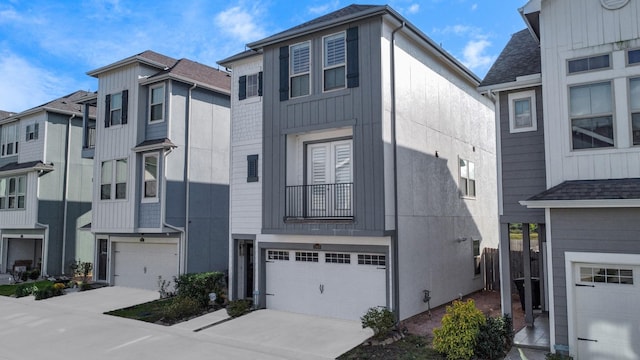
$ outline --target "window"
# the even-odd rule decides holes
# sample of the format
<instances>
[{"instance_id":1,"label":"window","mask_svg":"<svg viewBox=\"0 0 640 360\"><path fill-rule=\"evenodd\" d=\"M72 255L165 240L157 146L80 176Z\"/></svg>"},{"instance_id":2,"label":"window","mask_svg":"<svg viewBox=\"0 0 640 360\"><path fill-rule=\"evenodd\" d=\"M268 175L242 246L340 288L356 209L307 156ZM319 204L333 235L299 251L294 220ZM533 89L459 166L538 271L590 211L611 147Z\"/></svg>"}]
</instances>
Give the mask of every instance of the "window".
<instances>
[{"instance_id":1,"label":"window","mask_svg":"<svg viewBox=\"0 0 640 360\"><path fill-rule=\"evenodd\" d=\"M25 209L26 183L26 176L23 176L0 178L0 210L15 209Z\"/></svg>"},{"instance_id":2,"label":"window","mask_svg":"<svg viewBox=\"0 0 640 360\"><path fill-rule=\"evenodd\" d=\"M610 82L597 83L570 87L570 112L572 135L572 146L573 150L582 149L614 147L614 141L613 114L612 97L612 91Z\"/></svg>"},{"instance_id":3,"label":"window","mask_svg":"<svg viewBox=\"0 0 640 360\"><path fill-rule=\"evenodd\" d=\"M144 175L143 184L143 199L157 199L158 195L157 187L158 181L158 162L159 156L156 152L155 154L145 154L143 157L144 168L143 171Z\"/></svg>"},{"instance_id":4,"label":"window","mask_svg":"<svg viewBox=\"0 0 640 360\"><path fill-rule=\"evenodd\" d=\"M640 64L640 49L636 49L638 50L629 50L627 53L627 63L630 65L636 64Z\"/></svg>"},{"instance_id":5,"label":"window","mask_svg":"<svg viewBox=\"0 0 640 360\"><path fill-rule=\"evenodd\" d=\"M101 167L101 181L100 200L106 200L113 199L115 195L115 199L126 199L127 162L126 158L117 160L111 160L102 162ZM113 192L114 183L115 185L115 194ZM113 171L115 162L115 172Z\"/></svg>"},{"instance_id":6,"label":"window","mask_svg":"<svg viewBox=\"0 0 640 360\"><path fill-rule=\"evenodd\" d=\"M288 261L289 259L289 253L290 252L286 251L268 250L267 255L267 260L272 260Z\"/></svg>"},{"instance_id":7,"label":"window","mask_svg":"<svg viewBox=\"0 0 640 360\"><path fill-rule=\"evenodd\" d=\"M164 91L164 85L157 86L151 87L150 92L150 107L149 111L150 115L150 122L162 121L164 117L164 98L165 100Z\"/></svg>"},{"instance_id":8,"label":"window","mask_svg":"<svg viewBox=\"0 0 640 360\"><path fill-rule=\"evenodd\" d=\"M258 95L258 74L252 74L254 75L249 75L247 76L246 89L246 96L249 97L254 97Z\"/></svg>"},{"instance_id":9,"label":"window","mask_svg":"<svg viewBox=\"0 0 640 360\"><path fill-rule=\"evenodd\" d=\"M460 173L460 185L462 196L465 197L475 198L476 196L475 170L475 166L473 162L463 159L459 159Z\"/></svg>"},{"instance_id":10,"label":"window","mask_svg":"<svg viewBox=\"0 0 640 360\"><path fill-rule=\"evenodd\" d=\"M633 145L640 145L640 78L634 78L629 80L629 89L630 103L631 115L632 129Z\"/></svg>"},{"instance_id":11,"label":"window","mask_svg":"<svg viewBox=\"0 0 640 360\"><path fill-rule=\"evenodd\" d=\"M95 148L96 134L96 126L95 121L89 121L86 128L85 137L85 148Z\"/></svg>"},{"instance_id":12,"label":"window","mask_svg":"<svg viewBox=\"0 0 640 360\"><path fill-rule=\"evenodd\" d=\"M358 254L358 264L361 265L367 265L386 266L386 259L385 255L360 254Z\"/></svg>"},{"instance_id":13,"label":"window","mask_svg":"<svg viewBox=\"0 0 640 360\"><path fill-rule=\"evenodd\" d=\"M615 267L609 267L605 268L601 267L580 267L580 282L601 283L618 284L629 285L633 285L633 270Z\"/></svg>"},{"instance_id":14,"label":"window","mask_svg":"<svg viewBox=\"0 0 640 360\"><path fill-rule=\"evenodd\" d=\"M0 128L1 134L1 142L2 146L1 153L2 156L10 156L18 154L18 126L17 122L12 124L4 125Z\"/></svg>"},{"instance_id":15,"label":"window","mask_svg":"<svg viewBox=\"0 0 640 360\"><path fill-rule=\"evenodd\" d=\"M256 182L259 180L258 175L258 155L248 155L247 158L247 182Z\"/></svg>"},{"instance_id":16,"label":"window","mask_svg":"<svg viewBox=\"0 0 640 360\"><path fill-rule=\"evenodd\" d=\"M604 55L594 56L585 58L570 60L568 62L568 73L570 74L589 71L600 69L610 68L610 58L608 53Z\"/></svg>"},{"instance_id":17,"label":"window","mask_svg":"<svg viewBox=\"0 0 640 360\"><path fill-rule=\"evenodd\" d=\"M262 72L258 72L260 73L249 75L244 75L239 77L239 89L238 96L239 100L243 100L251 97L262 96Z\"/></svg>"},{"instance_id":18,"label":"window","mask_svg":"<svg viewBox=\"0 0 640 360\"><path fill-rule=\"evenodd\" d=\"M326 253L325 256L325 262L328 263L346 264L350 264L350 254L346 253Z\"/></svg>"},{"instance_id":19,"label":"window","mask_svg":"<svg viewBox=\"0 0 640 360\"><path fill-rule=\"evenodd\" d=\"M310 42L304 42L306 43L297 44L290 47L290 89L292 98L302 96L309 95L310 91Z\"/></svg>"},{"instance_id":20,"label":"window","mask_svg":"<svg viewBox=\"0 0 640 360\"><path fill-rule=\"evenodd\" d=\"M296 252L295 255L295 261L306 262L318 262L318 253L316 252Z\"/></svg>"},{"instance_id":21,"label":"window","mask_svg":"<svg viewBox=\"0 0 640 360\"><path fill-rule=\"evenodd\" d=\"M481 260L480 243L480 239L473 239L473 247L474 269L474 274L476 275L480 275L481 273Z\"/></svg>"},{"instance_id":22,"label":"window","mask_svg":"<svg viewBox=\"0 0 640 360\"><path fill-rule=\"evenodd\" d=\"M26 126L26 130L25 141L29 141L38 139L39 125L38 123L33 123L35 124L30 124Z\"/></svg>"},{"instance_id":23,"label":"window","mask_svg":"<svg viewBox=\"0 0 640 360\"><path fill-rule=\"evenodd\" d=\"M345 87L346 77L346 51L345 32L324 37L323 44L324 53L323 57L324 77L324 90L326 91Z\"/></svg>"},{"instance_id":24,"label":"window","mask_svg":"<svg viewBox=\"0 0 640 360\"><path fill-rule=\"evenodd\" d=\"M509 109L510 131L512 133L531 131L537 131L537 123L535 101L535 90L525 91L526 92L511 93L508 95L509 103Z\"/></svg>"},{"instance_id":25,"label":"window","mask_svg":"<svg viewBox=\"0 0 640 360\"><path fill-rule=\"evenodd\" d=\"M128 105L128 90L121 91L123 92L106 95L105 100L105 128L115 125L125 124L127 123Z\"/></svg>"},{"instance_id":26,"label":"window","mask_svg":"<svg viewBox=\"0 0 640 360\"><path fill-rule=\"evenodd\" d=\"M322 217L351 216L352 202L352 139L320 143L307 144L307 183L308 187L307 194L310 215Z\"/></svg>"}]
</instances>

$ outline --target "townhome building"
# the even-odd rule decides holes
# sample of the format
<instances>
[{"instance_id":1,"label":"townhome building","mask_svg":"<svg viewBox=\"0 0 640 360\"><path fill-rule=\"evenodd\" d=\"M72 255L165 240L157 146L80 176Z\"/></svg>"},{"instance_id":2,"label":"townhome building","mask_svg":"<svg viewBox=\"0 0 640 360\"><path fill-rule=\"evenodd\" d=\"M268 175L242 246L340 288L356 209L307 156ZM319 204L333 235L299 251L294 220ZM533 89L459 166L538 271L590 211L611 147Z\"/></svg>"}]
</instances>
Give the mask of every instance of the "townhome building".
<instances>
[{"instance_id":1,"label":"townhome building","mask_svg":"<svg viewBox=\"0 0 640 360\"><path fill-rule=\"evenodd\" d=\"M404 319L484 287L481 254L486 247L498 247L498 229L496 185L494 104L476 91L480 79L389 6L352 5L248 45L248 50L218 62L232 71L231 224L229 244L230 298L253 298L255 307L358 320L370 307L383 306L394 311L398 319Z\"/></svg>"},{"instance_id":2,"label":"townhome building","mask_svg":"<svg viewBox=\"0 0 640 360\"><path fill-rule=\"evenodd\" d=\"M86 120L84 154L94 159L91 232L95 235L95 262L94 279L115 285L158 290L159 280L172 281L175 276L187 272L226 271L228 262L229 153L230 125L229 95L230 78L228 73L187 59L176 59L151 51L146 51L87 73L98 79L98 91L95 99L97 118L95 123ZM95 134L95 147L91 149L91 134Z\"/></svg>"},{"instance_id":3,"label":"townhome building","mask_svg":"<svg viewBox=\"0 0 640 360\"><path fill-rule=\"evenodd\" d=\"M481 90L495 98L502 143L499 147L502 160L501 247L503 270L508 267L509 244L507 222L542 223L540 234L543 243L542 302L549 315L550 351L571 355L574 359L639 359L640 315L635 307L640 295L640 244L638 240L640 213L640 148L640 31L637 20L640 16L640 3L636 0L597 0L579 1L530 0L520 11L528 29L514 35L502 54L528 47L530 57L522 56L519 61L497 61L483 82ZM504 71L511 65L520 70L509 78ZM539 69L524 70L523 63L535 64L539 61ZM511 311L506 294L503 298L503 310ZM508 272L502 272L503 283L511 283ZM544 164L544 179L539 175Z\"/></svg>"},{"instance_id":4,"label":"townhome building","mask_svg":"<svg viewBox=\"0 0 640 360\"><path fill-rule=\"evenodd\" d=\"M0 272L18 274L27 271L39 270L41 275L69 274L71 263L77 260L92 261L94 248L91 234L81 228L91 221L91 181L93 165L91 160L82 158L81 153L83 109L79 102L91 94L84 91L77 91L70 94L25 111L18 113L10 113L0 121ZM95 118L95 111L88 107L87 118Z\"/></svg>"}]
</instances>

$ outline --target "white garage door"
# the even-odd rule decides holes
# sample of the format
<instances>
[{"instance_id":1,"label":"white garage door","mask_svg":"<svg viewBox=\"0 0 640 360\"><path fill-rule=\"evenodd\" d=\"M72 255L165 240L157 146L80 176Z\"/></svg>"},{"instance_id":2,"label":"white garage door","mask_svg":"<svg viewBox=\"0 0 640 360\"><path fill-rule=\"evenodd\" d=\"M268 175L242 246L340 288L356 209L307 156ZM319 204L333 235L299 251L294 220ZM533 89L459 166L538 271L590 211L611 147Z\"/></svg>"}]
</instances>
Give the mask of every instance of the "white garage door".
<instances>
[{"instance_id":1,"label":"white garage door","mask_svg":"<svg viewBox=\"0 0 640 360\"><path fill-rule=\"evenodd\" d=\"M386 257L380 254L296 251L290 250L266 250L266 307L272 309L337 318L357 320L371 307L386 305Z\"/></svg>"},{"instance_id":2,"label":"white garage door","mask_svg":"<svg viewBox=\"0 0 640 360\"><path fill-rule=\"evenodd\" d=\"M640 266L591 264L579 263L574 265L574 272L576 276L575 291L575 311L577 343L577 352L579 360L592 359L640 359L640 311L637 306L640 299Z\"/></svg>"},{"instance_id":3,"label":"white garage door","mask_svg":"<svg viewBox=\"0 0 640 360\"><path fill-rule=\"evenodd\" d=\"M156 243L140 243L114 242L113 245L114 250L113 254L114 262L114 285L128 287L141 288L153 290L158 290L158 277L162 276L163 279L171 280L178 274L178 250L176 244Z\"/></svg>"}]
</instances>

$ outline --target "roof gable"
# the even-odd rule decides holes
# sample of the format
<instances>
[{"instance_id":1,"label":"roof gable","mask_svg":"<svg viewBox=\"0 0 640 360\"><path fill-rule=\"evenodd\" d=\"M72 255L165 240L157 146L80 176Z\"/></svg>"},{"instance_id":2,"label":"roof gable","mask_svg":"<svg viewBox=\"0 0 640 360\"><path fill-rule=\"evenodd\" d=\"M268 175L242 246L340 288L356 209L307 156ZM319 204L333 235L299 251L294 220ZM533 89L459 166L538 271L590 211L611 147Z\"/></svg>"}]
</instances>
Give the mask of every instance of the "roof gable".
<instances>
[{"instance_id":1,"label":"roof gable","mask_svg":"<svg viewBox=\"0 0 640 360\"><path fill-rule=\"evenodd\" d=\"M533 37L528 29L524 29L514 34L490 69L479 86L486 86L514 82L519 77L527 75L538 74L541 72L541 62L540 49L539 45Z\"/></svg>"}]
</instances>

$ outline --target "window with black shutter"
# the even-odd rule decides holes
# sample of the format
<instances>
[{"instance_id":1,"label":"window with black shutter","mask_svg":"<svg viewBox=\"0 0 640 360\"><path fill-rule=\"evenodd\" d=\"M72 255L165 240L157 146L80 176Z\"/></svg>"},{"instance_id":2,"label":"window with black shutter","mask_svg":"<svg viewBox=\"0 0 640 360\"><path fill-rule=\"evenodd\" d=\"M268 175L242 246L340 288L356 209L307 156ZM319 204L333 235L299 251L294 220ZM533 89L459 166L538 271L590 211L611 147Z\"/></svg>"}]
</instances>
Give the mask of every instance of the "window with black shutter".
<instances>
[{"instance_id":1,"label":"window with black shutter","mask_svg":"<svg viewBox=\"0 0 640 360\"><path fill-rule=\"evenodd\" d=\"M258 180L258 156L257 154L255 155L248 155L247 158L248 171L247 172L247 182L257 182Z\"/></svg>"},{"instance_id":2,"label":"window with black shutter","mask_svg":"<svg viewBox=\"0 0 640 360\"><path fill-rule=\"evenodd\" d=\"M128 112L128 90L124 90L119 93L110 94L106 95L105 100L105 128L115 125L127 124Z\"/></svg>"}]
</instances>

